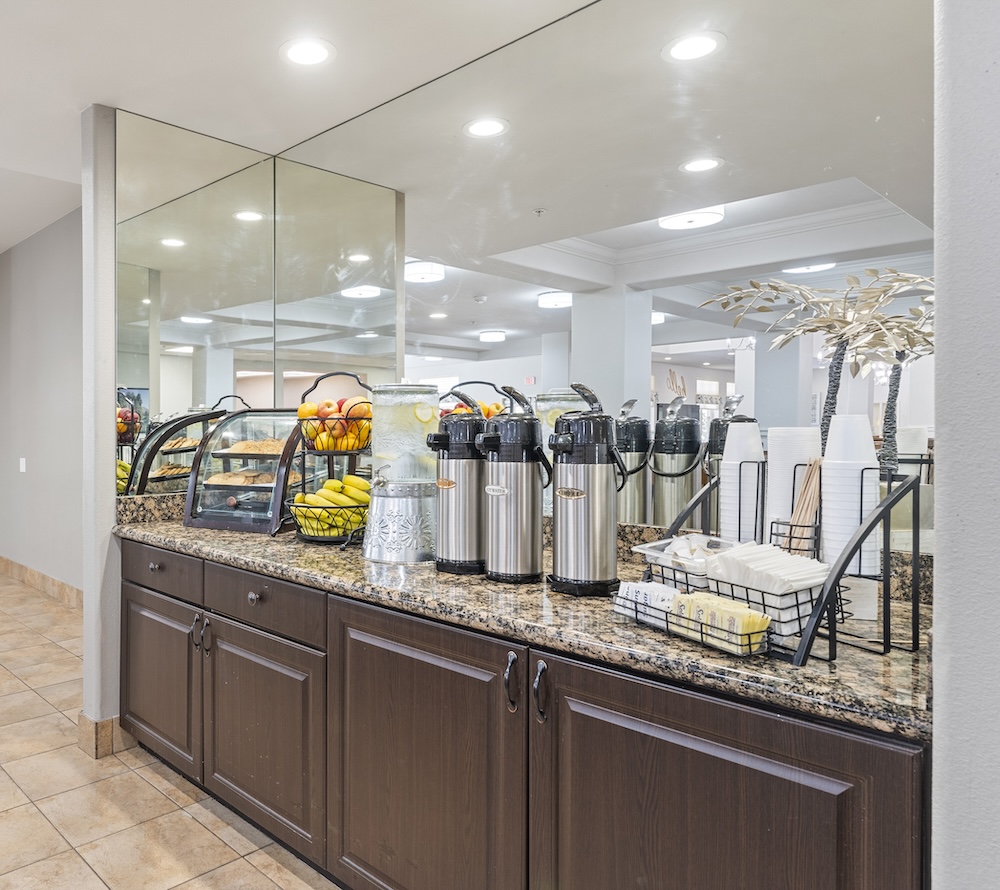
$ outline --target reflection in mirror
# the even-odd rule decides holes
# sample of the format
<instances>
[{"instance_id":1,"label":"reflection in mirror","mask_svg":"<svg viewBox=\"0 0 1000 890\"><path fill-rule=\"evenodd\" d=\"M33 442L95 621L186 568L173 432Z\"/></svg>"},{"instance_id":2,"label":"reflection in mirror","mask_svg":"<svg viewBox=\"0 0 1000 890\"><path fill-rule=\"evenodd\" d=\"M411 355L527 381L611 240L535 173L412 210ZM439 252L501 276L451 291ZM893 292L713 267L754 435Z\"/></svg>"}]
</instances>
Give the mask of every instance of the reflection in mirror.
<instances>
[{"instance_id":1,"label":"reflection in mirror","mask_svg":"<svg viewBox=\"0 0 1000 890\"><path fill-rule=\"evenodd\" d=\"M371 384L395 381L397 364L397 218L401 213L401 201L394 191L319 169L278 159L275 171L276 222L275 328L276 406L297 406L302 393L311 383L311 378L330 371L351 371Z\"/></svg>"}]
</instances>

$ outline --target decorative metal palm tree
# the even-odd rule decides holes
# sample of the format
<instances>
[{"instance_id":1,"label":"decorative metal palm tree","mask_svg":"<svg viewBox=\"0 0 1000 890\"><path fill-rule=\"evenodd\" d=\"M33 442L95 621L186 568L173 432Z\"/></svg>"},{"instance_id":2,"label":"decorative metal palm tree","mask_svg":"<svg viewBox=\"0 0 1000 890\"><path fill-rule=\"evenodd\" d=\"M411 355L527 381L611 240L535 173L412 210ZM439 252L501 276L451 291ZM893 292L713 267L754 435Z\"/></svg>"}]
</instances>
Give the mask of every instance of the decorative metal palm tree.
<instances>
[{"instance_id":1,"label":"decorative metal palm tree","mask_svg":"<svg viewBox=\"0 0 1000 890\"><path fill-rule=\"evenodd\" d=\"M748 313L773 312L782 314L766 329L781 331L770 347L780 348L798 337L808 334L820 334L831 357L828 373L828 387L821 420L821 439L824 453L831 419L835 413L844 361L851 354L851 373L868 372L873 361L888 361L896 365L895 352L919 349L924 337L930 338L927 330L909 330L902 322L910 320L905 316L890 316L882 310L903 292L918 292L926 303L932 300L933 279L888 268L864 270L870 280L865 284L855 275L846 276L847 289L841 291L825 288L812 288L775 279L762 283L752 280L747 287L733 286L702 305L719 304L723 310L735 312L734 328ZM910 315L914 323L925 314L921 309L920 316Z\"/></svg>"}]
</instances>

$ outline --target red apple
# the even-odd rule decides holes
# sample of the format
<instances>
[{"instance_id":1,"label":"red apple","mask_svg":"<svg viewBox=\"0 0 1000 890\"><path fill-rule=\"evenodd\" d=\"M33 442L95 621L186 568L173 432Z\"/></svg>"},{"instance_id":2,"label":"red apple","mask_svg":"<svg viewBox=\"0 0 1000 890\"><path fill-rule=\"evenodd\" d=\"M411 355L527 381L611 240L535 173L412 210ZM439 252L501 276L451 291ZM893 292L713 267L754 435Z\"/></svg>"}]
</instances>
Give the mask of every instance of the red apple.
<instances>
[{"instance_id":1,"label":"red apple","mask_svg":"<svg viewBox=\"0 0 1000 890\"><path fill-rule=\"evenodd\" d=\"M337 409L338 413L343 413L343 406L345 402L347 402L349 397L343 397L337 401Z\"/></svg>"},{"instance_id":2,"label":"red apple","mask_svg":"<svg viewBox=\"0 0 1000 890\"><path fill-rule=\"evenodd\" d=\"M345 435L347 431L347 419L341 414L335 413L328 416L325 421L326 430L332 434L335 438L340 437Z\"/></svg>"},{"instance_id":3,"label":"red apple","mask_svg":"<svg viewBox=\"0 0 1000 890\"><path fill-rule=\"evenodd\" d=\"M336 400L326 399L317 403L317 414L319 417L324 419L337 412L338 408Z\"/></svg>"}]
</instances>

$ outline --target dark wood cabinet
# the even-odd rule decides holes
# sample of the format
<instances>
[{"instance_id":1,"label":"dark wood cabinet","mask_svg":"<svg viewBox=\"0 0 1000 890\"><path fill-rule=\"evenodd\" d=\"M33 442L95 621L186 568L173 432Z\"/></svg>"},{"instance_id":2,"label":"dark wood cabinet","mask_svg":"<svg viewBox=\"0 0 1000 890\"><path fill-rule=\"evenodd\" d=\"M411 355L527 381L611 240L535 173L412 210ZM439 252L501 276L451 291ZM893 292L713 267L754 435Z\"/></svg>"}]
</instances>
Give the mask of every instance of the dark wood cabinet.
<instances>
[{"instance_id":1,"label":"dark wood cabinet","mask_svg":"<svg viewBox=\"0 0 1000 890\"><path fill-rule=\"evenodd\" d=\"M194 645L201 630L202 611L171 598L123 581L122 588L120 723L134 737L184 773L200 781L202 760L202 657Z\"/></svg>"},{"instance_id":2,"label":"dark wood cabinet","mask_svg":"<svg viewBox=\"0 0 1000 890\"><path fill-rule=\"evenodd\" d=\"M216 565L202 575L201 561L129 542L123 550L123 572L148 584L168 579L161 593L122 581L121 725L155 753L317 864L325 864L326 826L326 653L277 634L301 629L306 643L326 648L326 594ZM254 627L220 613L247 614ZM207 604L200 610L184 602L196 600ZM194 590L181 589L184 577L194 585Z\"/></svg>"},{"instance_id":3,"label":"dark wood cabinet","mask_svg":"<svg viewBox=\"0 0 1000 890\"><path fill-rule=\"evenodd\" d=\"M539 693L530 718L529 886L541 890L589 890L594 887L655 888L659 890L775 890L882 890L920 887L922 752L917 746L880 741L590 667L532 651L531 664Z\"/></svg>"},{"instance_id":4,"label":"dark wood cabinet","mask_svg":"<svg viewBox=\"0 0 1000 890\"><path fill-rule=\"evenodd\" d=\"M331 597L329 620L329 715L328 870L353 890L472 890L520 890L526 883L526 648L427 621Z\"/></svg>"},{"instance_id":5,"label":"dark wood cabinet","mask_svg":"<svg viewBox=\"0 0 1000 890\"><path fill-rule=\"evenodd\" d=\"M324 654L214 615L207 616L203 647L204 695L204 787L248 816L290 846L322 865L325 850L326 662Z\"/></svg>"}]
</instances>

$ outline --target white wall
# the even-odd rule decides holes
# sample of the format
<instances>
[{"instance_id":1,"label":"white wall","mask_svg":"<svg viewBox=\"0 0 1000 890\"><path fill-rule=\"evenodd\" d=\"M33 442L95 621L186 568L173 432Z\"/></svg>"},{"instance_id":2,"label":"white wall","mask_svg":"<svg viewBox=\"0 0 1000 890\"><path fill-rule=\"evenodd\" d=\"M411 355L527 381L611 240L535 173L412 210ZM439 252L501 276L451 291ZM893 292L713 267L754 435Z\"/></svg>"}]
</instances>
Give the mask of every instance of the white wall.
<instances>
[{"instance_id":1,"label":"white wall","mask_svg":"<svg viewBox=\"0 0 1000 890\"><path fill-rule=\"evenodd\" d=\"M165 417L185 412L192 406L192 361L190 356L182 355L162 355L160 359L160 414Z\"/></svg>"},{"instance_id":2,"label":"white wall","mask_svg":"<svg viewBox=\"0 0 1000 890\"><path fill-rule=\"evenodd\" d=\"M675 361L667 362L662 360L652 363L651 370L657 401L661 403L668 403L681 394L681 390L687 394L686 404L696 404L697 380L717 380L720 384L720 394L724 402L726 394L726 384L734 381L734 372L718 369L680 365Z\"/></svg>"},{"instance_id":3,"label":"white wall","mask_svg":"<svg viewBox=\"0 0 1000 890\"><path fill-rule=\"evenodd\" d=\"M78 209L0 255L0 430L0 494L0 555L76 587L82 587L82 502L80 437L83 424L81 403L82 325L82 284L81 213ZM106 405L108 429L114 421L114 404ZM19 472L19 458L26 459L26 473Z\"/></svg>"},{"instance_id":4,"label":"white wall","mask_svg":"<svg viewBox=\"0 0 1000 890\"><path fill-rule=\"evenodd\" d=\"M939 1L936 5L935 151L936 414L943 422L935 426L936 535L933 660L934 758L932 794L932 882L936 889L997 887L1000 870L1000 711L995 702L1000 673L1000 648L997 644L996 606L1000 587L996 574L997 531L1000 526L1000 499L996 496L1000 467L1000 414L985 403L997 379L995 270L1000 259L996 220L1000 217L1000 10L994 0Z\"/></svg>"},{"instance_id":5,"label":"white wall","mask_svg":"<svg viewBox=\"0 0 1000 890\"><path fill-rule=\"evenodd\" d=\"M482 380L494 383L498 386L510 385L528 397L535 395L540 391L542 364L542 355L533 355L476 361L453 361L427 362L421 357L406 357L404 377L414 383L429 378L457 377L459 381ZM489 397L494 392L487 387L475 387L467 394L487 403L495 400ZM525 377L533 377L535 382L531 384L525 383Z\"/></svg>"}]
</instances>

